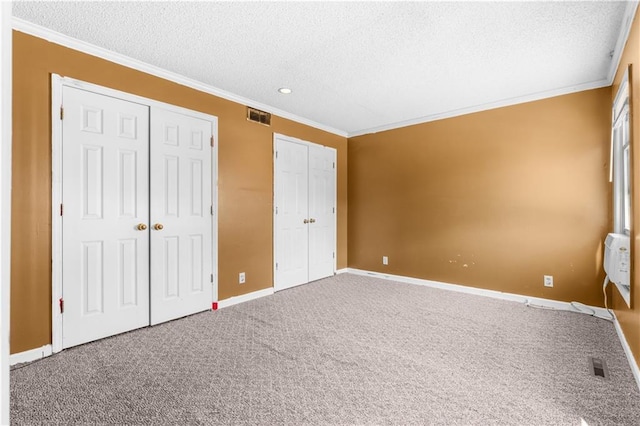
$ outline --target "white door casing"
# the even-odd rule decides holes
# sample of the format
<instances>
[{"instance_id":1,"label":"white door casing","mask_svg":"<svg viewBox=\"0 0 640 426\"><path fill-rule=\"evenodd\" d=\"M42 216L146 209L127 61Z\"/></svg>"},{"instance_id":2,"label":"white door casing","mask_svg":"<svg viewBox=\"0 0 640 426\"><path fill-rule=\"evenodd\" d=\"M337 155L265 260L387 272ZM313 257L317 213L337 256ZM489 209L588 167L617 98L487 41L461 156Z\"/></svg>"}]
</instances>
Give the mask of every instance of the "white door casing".
<instances>
[{"instance_id":1,"label":"white door casing","mask_svg":"<svg viewBox=\"0 0 640 426\"><path fill-rule=\"evenodd\" d=\"M9 366L10 350L9 346L10 324L10 285L11 243L11 221L12 141L12 4L12 0L0 3L0 424L9 424L10 418L10 370Z\"/></svg>"},{"instance_id":2,"label":"white door casing","mask_svg":"<svg viewBox=\"0 0 640 426\"><path fill-rule=\"evenodd\" d=\"M148 129L149 107L71 87L63 87L63 98L66 116L62 124L63 140L62 200L63 210L63 248L62 270L64 286L63 348L72 346L148 325L149 300L148 193L148 168L149 140Z\"/></svg>"},{"instance_id":3,"label":"white door casing","mask_svg":"<svg viewBox=\"0 0 640 426\"><path fill-rule=\"evenodd\" d=\"M323 146L276 134L274 138L274 207L274 289L278 291L332 275L335 271L336 219L336 150Z\"/></svg>"},{"instance_id":4,"label":"white door casing","mask_svg":"<svg viewBox=\"0 0 640 426\"><path fill-rule=\"evenodd\" d=\"M213 127L210 121L188 116L157 107L151 107L151 227L151 325L211 308L213 275L212 264L212 197L211 168L212 159L210 141L212 137Z\"/></svg>"}]
</instances>

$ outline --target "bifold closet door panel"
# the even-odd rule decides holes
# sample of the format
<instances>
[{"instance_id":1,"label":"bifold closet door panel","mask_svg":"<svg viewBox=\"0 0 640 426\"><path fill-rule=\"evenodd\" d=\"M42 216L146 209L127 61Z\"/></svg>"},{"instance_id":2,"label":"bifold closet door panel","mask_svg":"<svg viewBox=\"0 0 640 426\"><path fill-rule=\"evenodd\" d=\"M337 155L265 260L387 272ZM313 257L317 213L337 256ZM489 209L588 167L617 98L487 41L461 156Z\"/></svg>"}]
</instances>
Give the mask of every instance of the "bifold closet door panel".
<instances>
[{"instance_id":1,"label":"bifold closet door panel","mask_svg":"<svg viewBox=\"0 0 640 426\"><path fill-rule=\"evenodd\" d=\"M336 175L335 171L336 149L315 145L310 145L309 150L309 216L310 220L309 227L309 274L308 281L313 281L333 275L335 262L335 215Z\"/></svg>"},{"instance_id":2,"label":"bifold closet door panel","mask_svg":"<svg viewBox=\"0 0 640 426\"><path fill-rule=\"evenodd\" d=\"M150 232L151 262L151 325L210 309L212 300L212 193L212 149L210 143L213 131L212 122L152 106L151 110L150 203L151 209Z\"/></svg>"},{"instance_id":3,"label":"bifold closet door panel","mask_svg":"<svg viewBox=\"0 0 640 426\"><path fill-rule=\"evenodd\" d=\"M276 147L277 155L275 167L276 210L275 215L275 257L276 261L275 278L275 290L281 290L308 282L309 225L308 204L309 199L308 188L308 146L276 138Z\"/></svg>"},{"instance_id":4,"label":"bifold closet door panel","mask_svg":"<svg viewBox=\"0 0 640 426\"><path fill-rule=\"evenodd\" d=\"M62 122L62 271L64 310L62 318L63 336L63 347L68 347L149 325L149 233L148 229L149 207L148 193L149 183L148 165L149 157L149 107L142 105L66 86L63 89L64 118Z\"/></svg>"}]
</instances>

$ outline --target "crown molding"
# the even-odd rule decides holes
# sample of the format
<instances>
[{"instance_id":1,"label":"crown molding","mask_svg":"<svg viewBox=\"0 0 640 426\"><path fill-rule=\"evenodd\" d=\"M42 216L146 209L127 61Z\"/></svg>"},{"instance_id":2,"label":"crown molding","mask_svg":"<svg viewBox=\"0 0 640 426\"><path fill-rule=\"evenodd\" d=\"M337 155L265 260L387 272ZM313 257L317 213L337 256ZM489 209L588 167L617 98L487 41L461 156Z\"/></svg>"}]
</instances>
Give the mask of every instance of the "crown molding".
<instances>
[{"instance_id":1,"label":"crown molding","mask_svg":"<svg viewBox=\"0 0 640 426\"><path fill-rule=\"evenodd\" d=\"M348 134L349 138L401 128L464 115L479 112L530 102L573 93L594 89L610 86L612 84L607 80L600 80L592 82L548 91L539 92L518 97L505 99L473 106L425 116L403 121L391 123L377 127L359 130Z\"/></svg>"},{"instance_id":2,"label":"crown molding","mask_svg":"<svg viewBox=\"0 0 640 426\"><path fill-rule=\"evenodd\" d=\"M348 137L348 132L333 128L279 109L223 90L184 76L127 56L66 35L13 16L12 23L13 29L48 41L62 46L110 61L175 83L231 101L259 109L280 117L343 137Z\"/></svg>"},{"instance_id":3,"label":"crown molding","mask_svg":"<svg viewBox=\"0 0 640 426\"><path fill-rule=\"evenodd\" d=\"M621 60L625 45L630 33L639 2L635 1L628 1L625 10L623 20L615 47L606 79L596 81L579 85L531 94L520 97L512 98L436 114L420 117L413 119L360 130L348 133L348 138L391 130L400 128L478 112L535 101L558 96L605 87L612 85Z\"/></svg>"},{"instance_id":4,"label":"crown molding","mask_svg":"<svg viewBox=\"0 0 640 426\"><path fill-rule=\"evenodd\" d=\"M94 56L174 82L221 98L269 112L277 116L287 119L343 137L351 138L367 134L376 133L400 128L454 117L563 95L609 86L613 83L632 24L638 5L639 1L630 1L627 5L608 73L606 79L573 86L535 93L526 95L420 117L369 128L348 132L328 126L256 101L234 94L181 75L57 32L42 26L14 17L12 22L14 29L81 52Z\"/></svg>"}]
</instances>

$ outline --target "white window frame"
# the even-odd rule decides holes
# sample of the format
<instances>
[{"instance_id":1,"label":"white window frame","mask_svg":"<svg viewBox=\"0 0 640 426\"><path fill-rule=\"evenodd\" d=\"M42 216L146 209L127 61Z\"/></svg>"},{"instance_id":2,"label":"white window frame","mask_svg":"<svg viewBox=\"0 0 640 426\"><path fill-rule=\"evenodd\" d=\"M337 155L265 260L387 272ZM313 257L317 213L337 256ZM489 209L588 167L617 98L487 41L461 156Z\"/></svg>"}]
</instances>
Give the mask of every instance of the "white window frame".
<instances>
[{"instance_id":1,"label":"white window frame","mask_svg":"<svg viewBox=\"0 0 640 426\"><path fill-rule=\"evenodd\" d=\"M613 198L614 232L630 236L632 218L631 214L632 208L631 185L630 131L629 96L629 75L628 70L624 75L612 107L612 128L611 159L612 171L609 178L613 183Z\"/></svg>"}]
</instances>

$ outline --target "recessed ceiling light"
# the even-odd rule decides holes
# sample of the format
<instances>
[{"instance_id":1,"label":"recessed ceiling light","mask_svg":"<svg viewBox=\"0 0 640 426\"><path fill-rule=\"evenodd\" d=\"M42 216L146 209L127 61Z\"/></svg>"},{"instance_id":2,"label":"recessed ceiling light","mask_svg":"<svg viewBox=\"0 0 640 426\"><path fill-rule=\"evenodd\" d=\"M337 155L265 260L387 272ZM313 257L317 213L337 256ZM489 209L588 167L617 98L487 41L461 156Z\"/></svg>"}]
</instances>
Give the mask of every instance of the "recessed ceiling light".
<instances>
[{"instance_id":1,"label":"recessed ceiling light","mask_svg":"<svg viewBox=\"0 0 640 426\"><path fill-rule=\"evenodd\" d=\"M279 93L284 94L288 94L292 93L292 90L288 88L279 88L278 91Z\"/></svg>"}]
</instances>

